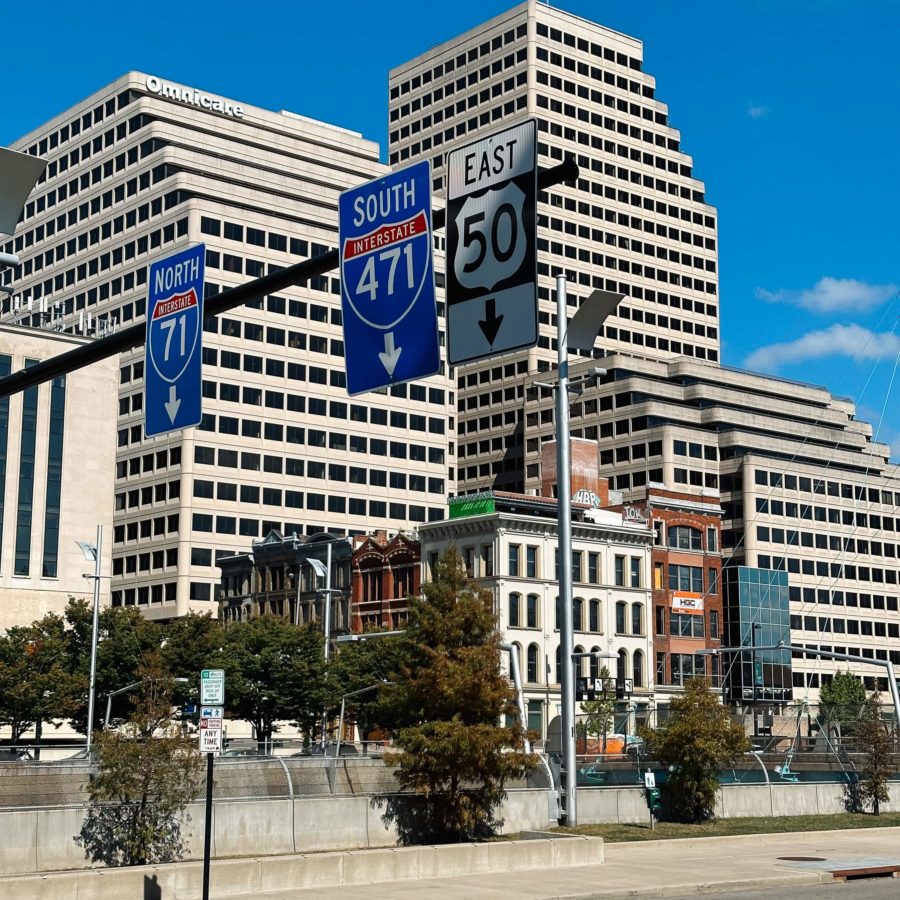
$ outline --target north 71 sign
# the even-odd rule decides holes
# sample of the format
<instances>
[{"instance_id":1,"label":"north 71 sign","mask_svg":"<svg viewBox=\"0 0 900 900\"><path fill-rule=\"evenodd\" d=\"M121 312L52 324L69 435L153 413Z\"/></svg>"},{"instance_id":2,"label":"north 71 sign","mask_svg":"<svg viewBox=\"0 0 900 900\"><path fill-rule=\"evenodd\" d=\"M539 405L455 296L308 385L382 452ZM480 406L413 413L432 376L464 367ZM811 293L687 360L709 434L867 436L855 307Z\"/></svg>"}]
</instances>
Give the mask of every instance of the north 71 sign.
<instances>
[{"instance_id":1,"label":"north 71 sign","mask_svg":"<svg viewBox=\"0 0 900 900\"><path fill-rule=\"evenodd\" d=\"M145 352L145 433L148 437L199 424L202 418L201 387L201 364L205 246L201 244L150 265Z\"/></svg>"}]
</instances>

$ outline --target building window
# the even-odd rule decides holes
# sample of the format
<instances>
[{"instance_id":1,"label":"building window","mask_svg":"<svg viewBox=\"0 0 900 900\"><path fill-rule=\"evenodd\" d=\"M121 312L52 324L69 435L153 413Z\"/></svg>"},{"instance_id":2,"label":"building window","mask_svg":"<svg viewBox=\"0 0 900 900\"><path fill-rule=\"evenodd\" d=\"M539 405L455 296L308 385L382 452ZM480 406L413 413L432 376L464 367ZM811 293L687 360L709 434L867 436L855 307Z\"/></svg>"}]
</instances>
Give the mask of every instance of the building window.
<instances>
[{"instance_id":1,"label":"building window","mask_svg":"<svg viewBox=\"0 0 900 900\"><path fill-rule=\"evenodd\" d=\"M528 594L526 602L526 627L531 628L539 628L539 597L535 594Z\"/></svg>"},{"instance_id":2,"label":"building window","mask_svg":"<svg viewBox=\"0 0 900 900\"><path fill-rule=\"evenodd\" d=\"M704 624L702 615L690 614L681 614L672 612L670 615L670 633L672 637L679 637L700 638L704 638Z\"/></svg>"},{"instance_id":3,"label":"building window","mask_svg":"<svg viewBox=\"0 0 900 900\"><path fill-rule=\"evenodd\" d=\"M599 584L600 571L599 558L599 553L590 552L588 555L588 582L591 584Z\"/></svg>"},{"instance_id":4,"label":"building window","mask_svg":"<svg viewBox=\"0 0 900 900\"><path fill-rule=\"evenodd\" d=\"M622 601L618 601L615 608L616 622L615 630L617 634L626 634L627 604Z\"/></svg>"},{"instance_id":5,"label":"building window","mask_svg":"<svg viewBox=\"0 0 900 900\"><path fill-rule=\"evenodd\" d=\"M632 634L636 635L640 635L644 633L643 618L643 604L632 604L631 611L631 616Z\"/></svg>"},{"instance_id":6,"label":"building window","mask_svg":"<svg viewBox=\"0 0 900 900\"><path fill-rule=\"evenodd\" d=\"M535 643L528 646L527 657L527 668L526 681L530 683L539 683L539 660L540 652L539 648Z\"/></svg>"},{"instance_id":7,"label":"building window","mask_svg":"<svg viewBox=\"0 0 900 900\"><path fill-rule=\"evenodd\" d=\"M697 655L681 654L671 653L672 679L672 683L678 685L682 685L689 679L697 676L701 677L705 675L705 670L704 657Z\"/></svg>"},{"instance_id":8,"label":"building window","mask_svg":"<svg viewBox=\"0 0 900 900\"><path fill-rule=\"evenodd\" d=\"M630 586L633 588L638 588L642 586L642 561L641 557L630 557Z\"/></svg>"},{"instance_id":9,"label":"building window","mask_svg":"<svg viewBox=\"0 0 900 900\"><path fill-rule=\"evenodd\" d=\"M625 557L616 555L614 563L614 582L616 586L624 586L625 582Z\"/></svg>"},{"instance_id":10,"label":"building window","mask_svg":"<svg viewBox=\"0 0 900 900\"><path fill-rule=\"evenodd\" d=\"M712 639L719 639L719 614L717 610L710 610L709 615L709 637Z\"/></svg>"},{"instance_id":11,"label":"building window","mask_svg":"<svg viewBox=\"0 0 900 900\"><path fill-rule=\"evenodd\" d=\"M702 593L703 589L703 583L702 568L698 567L681 565L669 565L669 589L685 591L697 593Z\"/></svg>"},{"instance_id":12,"label":"building window","mask_svg":"<svg viewBox=\"0 0 900 900\"><path fill-rule=\"evenodd\" d=\"M700 529L682 525L668 527L667 543L670 548L685 550L702 550Z\"/></svg>"},{"instance_id":13,"label":"building window","mask_svg":"<svg viewBox=\"0 0 900 900\"><path fill-rule=\"evenodd\" d=\"M36 434L37 424L38 386L27 388L23 395L18 498L14 570L15 575L27 576L30 572L30 554L31 544ZM34 364L34 360L26 360L26 367Z\"/></svg>"},{"instance_id":14,"label":"building window","mask_svg":"<svg viewBox=\"0 0 900 900\"><path fill-rule=\"evenodd\" d=\"M589 603L589 615L588 630L592 632L599 633L601 630L600 623L601 619L600 612L600 600L591 600Z\"/></svg>"},{"instance_id":15,"label":"building window","mask_svg":"<svg viewBox=\"0 0 900 900\"><path fill-rule=\"evenodd\" d=\"M510 576L517 577L520 575L520 559L521 545L515 544L509 544L508 573Z\"/></svg>"},{"instance_id":16,"label":"building window","mask_svg":"<svg viewBox=\"0 0 900 900\"><path fill-rule=\"evenodd\" d=\"M537 557L537 552L538 548L535 546L526 546L526 577L531 579L538 577Z\"/></svg>"},{"instance_id":17,"label":"building window","mask_svg":"<svg viewBox=\"0 0 900 900\"><path fill-rule=\"evenodd\" d=\"M642 652L638 650L633 653L633 686L636 688L644 686L644 657Z\"/></svg>"},{"instance_id":18,"label":"building window","mask_svg":"<svg viewBox=\"0 0 900 900\"><path fill-rule=\"evenodd\" d=\"M508 621L510 627L519 627L520 623L520 617L521 595L513 593L509 595L509 606Z\"/></svg>"},{"instance_id":19,"label":"building window","mask_svg":"<svg viewBox=\"0 0 900 900\"><path fill-rule=\"evenodd\" d=\"M717 531L715 527L708 527L706 532L707 534L707 552L717 552L718 548Z\"/></svg>"},{"instance_id":20,"label":"building window","mask_svg":"<svg viewBox=\"0 0 900 900\"><path fill-rule=\"evenodd\" d=\"M661 590L663 587L663 579L664 567L662 563L654 563L654 577L653 586L654 590Z\"/></svg>"},{"instance_id":21,"label":"building window","mask_svg":"<svg viewBox=\"0 0 900 900\"><path fill-rule=\"evenodd\" d=\"M573 630L579 632L584 630L583 614L584 604L583 599L579 597L575 597L572 604Z\"/></svg>"},{"instance_id":22,"label":"building window","mask_svg":"<svg viewBox=\"0 0 900 900\"><path fill-rule=\"evenodd\" d=\"M44 578L56 578L58 573L58 556L63 450L66 379L64 375L52 380L51 384L48 456L42 574Z\"/></svg>"},{"instance_id":23,"label":"building window","mask_svg":"<svg viewBox=\"0 0 900 900\"><path fill-rule=\"evenodd\" d=\"M573 582L582 582L582 566L583 552L579 550L572 551L572 578Z\"/></svg>"}]
</instances>

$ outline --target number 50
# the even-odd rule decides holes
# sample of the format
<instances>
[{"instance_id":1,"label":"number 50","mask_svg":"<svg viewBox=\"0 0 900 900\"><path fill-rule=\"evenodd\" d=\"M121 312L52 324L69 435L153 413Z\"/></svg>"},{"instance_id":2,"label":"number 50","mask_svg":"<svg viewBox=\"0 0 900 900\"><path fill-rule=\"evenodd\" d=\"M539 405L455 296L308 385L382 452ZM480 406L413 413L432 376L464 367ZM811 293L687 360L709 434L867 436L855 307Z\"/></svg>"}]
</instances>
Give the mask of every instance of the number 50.
<instances>
[{"instance_id":1,"label":"number 50","mask_svg":"<svg viewBox=\"0 0 900 900\"><path fill-rule=\"evenodd\" d=\"M511 203L505 202L496 207L490 226L490 244L493 257L499 263L506 263L515 252L518 236L518 220L515 209ZM462 271L467 274L476 271L484 262L487 252L487 238L485 232L485 211L480 211L466 217L462 224L462 244L465 250L469 251L473 244L478 246L475 257L466 261L463 266ZM501 235L501 229L505 219L508 223L508 235ZM506 246L501 246L502 237L506 237Z\"/></svg>"}]
</instances>

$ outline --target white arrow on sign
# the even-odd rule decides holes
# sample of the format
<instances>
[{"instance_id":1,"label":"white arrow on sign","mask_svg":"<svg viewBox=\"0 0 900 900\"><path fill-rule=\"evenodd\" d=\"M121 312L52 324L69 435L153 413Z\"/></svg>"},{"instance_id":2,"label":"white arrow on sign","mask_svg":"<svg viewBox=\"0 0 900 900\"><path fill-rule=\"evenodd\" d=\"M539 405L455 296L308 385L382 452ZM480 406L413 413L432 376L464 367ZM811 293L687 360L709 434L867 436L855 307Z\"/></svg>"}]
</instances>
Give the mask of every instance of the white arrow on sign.
<instances>
[{"instance_id":1,"label":"white arrow on sign","mask_svg":"<svg viewBox=\"0 0 900 900\"><path fill-rule=\"evenodd\" d=\"M386 370L388 375L392 375L403 349L398 346L395 350L394 343L394 336L393 332L387 332L384 337L384 352L379 352L379 357Z\"/></svg>"},{"instance_id":2,"label":"white arrow on sign","mask_svg":"<svg viewBox=\"0 0 900 900\"><path fill-rule=\"evenodd\" d=\"M169 387L169 400L164 405L171 422L174 422L175 418L182 401L177 398L177 392L176 387L174 384Z\"/></svg>"}]
</instances>

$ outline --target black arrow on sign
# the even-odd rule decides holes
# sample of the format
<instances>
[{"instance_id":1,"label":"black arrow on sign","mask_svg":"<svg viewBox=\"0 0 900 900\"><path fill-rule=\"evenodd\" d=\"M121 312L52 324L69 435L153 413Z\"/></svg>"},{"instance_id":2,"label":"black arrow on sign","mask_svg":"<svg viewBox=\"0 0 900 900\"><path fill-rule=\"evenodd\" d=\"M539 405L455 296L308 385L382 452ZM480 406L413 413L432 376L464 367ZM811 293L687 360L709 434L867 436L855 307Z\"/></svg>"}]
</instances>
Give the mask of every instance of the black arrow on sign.
<instances>
[{"instance_id":1,"label":"black arrow on sign","mask_svg":"<svg viewBox=\"0 0 900 900\"><path fill-rule=\"evenodd\" d=\"M479 326L488 342L492 347L496 337L504 318L503 314L496 316L496 304L495 299L486 299L486 306L485 319L478 322Z\"/></svg>"}]
</instances>

